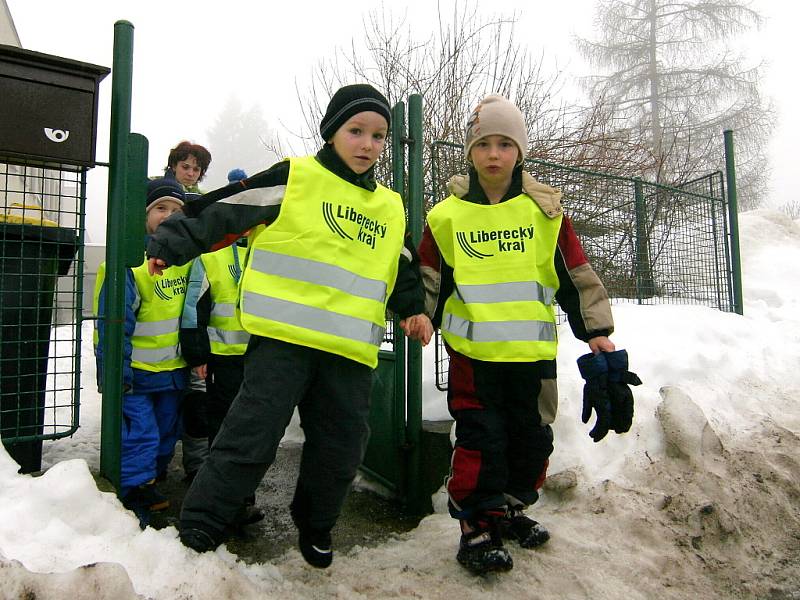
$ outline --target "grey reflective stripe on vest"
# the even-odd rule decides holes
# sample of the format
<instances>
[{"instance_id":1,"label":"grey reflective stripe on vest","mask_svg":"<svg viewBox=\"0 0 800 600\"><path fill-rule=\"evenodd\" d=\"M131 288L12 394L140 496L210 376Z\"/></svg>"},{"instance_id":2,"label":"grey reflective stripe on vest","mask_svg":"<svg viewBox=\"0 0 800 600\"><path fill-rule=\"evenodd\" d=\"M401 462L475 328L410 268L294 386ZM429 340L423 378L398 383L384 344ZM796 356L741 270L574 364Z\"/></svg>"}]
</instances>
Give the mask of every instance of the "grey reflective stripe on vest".
<instances>
[{"instance_id":1,"label":"grey reflective stripe on vest","mask_svg":"<svg viewBox=\"0 0 800 600\"><path fill-rule=\"evenodd\" d=\"M555 290L544 286L535 281L524 281L520 282L513 282L473 285L457 284L456 292L460 300L465 303L487 303L525 301L536 301L548 305L552 304L555 294Z\"/></svg>"},{"instance_id":2,"label":"grey reflective stripe on vest","mask_svg":"<svg viewBox=\"0 0 800 600\"><path fill-rule=\"evenodd\" d=\"M351 295L377 301L383 303L385 299L387 288L386 283L379 280L362 277L357 274L340 267L320 262L257 249L254 251L251 267L255 270L262 273L279 276L324 286L335 288Z\"/></svg>"},{"instance_id":3,"label":"grey reflective stripe on vest","mask_svg":"<svg viewBox=\"0 0 800 600\"><path fill-rule=\"evenodd\" d=\"M133 336L138 337L163 335L176 333L179 328L179 318L176 318L158 321L141 322L137 322L134 331Z\"/></svg>"},{"instance_id":4,"label":"grey reflective stripe on vest","mask_svg":"<svg viewBox=\"0 0 800 600\"><path fill-rule=\"evenodd\" d=\"M223 199L219 200L220 203L235 204L250 206L267 206L279 204L281 203L286 191L286 185L274 186L266 188L260 188L248 189Z\"/></svg>"},{"instance_id":5,"label":"grey reflective stripe on vest","mask_svg":"<svg viewBox=\"0 0 800 600\"><path fill-rule=\"evenodd\" d=\"M235 304L231 303L216 303L211 312L211 316L214 317L229 318L235 316Z\"/></svg>"},{"instance_id":6,"label":"grey reflective stripe on vest","mask_svg":"<svg viewBox=\"0 0 800 600\"><path fill-rule=\"evenodd\" d=\"M179 358L178 349L178 344L164 348L155 348L149 349L132 347L132 360L135 361L152 365L163 362Z\"/></svg>"},{"instance_id":7,"label":"grey reflective stripe on vest","mask_svg":"<svg viewBox=\"0 0 800 600\"><path fill-rule=\"evenodd\" d=\"M377 325L370 321L324 310L289 301L261 295L247 290L243 296L243 313L311 330L377 346L381 343L384 335L385 327Z\"/></svg>"},{"instance_id":8,"label":"grey reflective stripe on vest","mask_svg":"<svg viewBox=\"0 0 800 600\"><path fill-rule=\"evenodd\" d=\"M219 343L230 346L246 344L249 342L250 334L241 330L227 330L210 327L208 329L208 336L210 341Z\"/></svg>"},{"instance_id":9,"label":"grey reflective stripe on vest","mask_svg":"<svg viewBox=\"0 0 800 600\"><path fill-rule=\"evenodd\" d=\"M442 328L455 335L476 342L499 342L512 341L535 342L548 342L556 340L556 327L554 323L542 321L507 321L473 322L446 313L443 317Z\"/></svg>"}]
</instances>

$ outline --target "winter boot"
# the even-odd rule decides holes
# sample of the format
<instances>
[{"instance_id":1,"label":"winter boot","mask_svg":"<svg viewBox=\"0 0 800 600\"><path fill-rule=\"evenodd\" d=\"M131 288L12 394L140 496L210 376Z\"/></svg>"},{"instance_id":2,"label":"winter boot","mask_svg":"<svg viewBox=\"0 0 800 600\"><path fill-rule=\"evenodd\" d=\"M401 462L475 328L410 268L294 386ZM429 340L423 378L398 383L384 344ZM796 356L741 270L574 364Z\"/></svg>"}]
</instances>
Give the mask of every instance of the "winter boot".
<instances>
[{"instance_id":1,"label":"winter boot","mask_svg":"<svg viewBox=\"0 0 800 600\"><path fill-rule=\"evenodd\" d=\"M483 513L473 520L461 521L462 534L457 555L457 561L471 572L479 575L483 575L489 572L502 572L511 570L513 566L513 559L502 543L498 521L499 516L492 513Z\"/></svg>"},{"instance_id":2,"label":"winter boot","mask_svg":"<svg viewBox=\"0 0 800 600\"><path fill-rule=\"evenodd\" d=\"M254 494L252 494L245 499L244 504L245 504L243 513L241 513L241 521L242 525L250 525L258 522L264 519L265 515L264 511L255 506L256 499Z\"/></svg>"},{"instance_id":3,"label":"winter boot","mask_svg":"<svg viewBox=\"0 0 800 600\"><path fill-rule=\"evenodd\" d=\"M265 518L265 512L254 506L246 504L240 508L233 520L226 528L226 534L245 539L249 539L252 535L248 530L248 526L252 525L261 521Z\"/></svg>"},{"instance_id":4,"label":"winter boot","mask_svg":"<svg viewBox=\"0 0 800 600\"><path fill-rule=\"evenodd\" d=\"M180 529L179 539L183 545L194 550L199 553L201 553L215 550L220 544L222 540L222 536L211 533L198 527L187 527L185 526Z\"/></svg>"},{"instance_id":5,"label":"winter boot","mask_svg":"<svg viewBox=\"0 0 800 600\"><path fill-rule=\"evenodd\" d=\"M500 530L503 537L518 542L522 548L534 548L543 544L549 540L550 536L548 530L538 522L526 516L521 506L509 507L506 513L500 520Z\"/></svg>"},{"instance_id":6,"label":"winter boot","mask_svg":"<svg viewBox=\"0 0 800 600\"><path fill-rule=\"evenodd\" d=\"M310 525L311 506L311 497L307 490L298 482L293 499L290 505L290 513L293 521L299 532L298 543L302 555L306 562L317 568L327 568L332 562L333 558L332 543L330 529L319 529Z\"/></svg>"},{"instance_id":7,"label":"winter boot","mask_svg":"<svg viewBox=\"0 0 800 600\"><path fill-rule=\"evenodd\" d=\"M332 563L333 555L330 531L305 528L299 530L299 548L303 557L307 563L317 568L327 568Z\"/></svg>"},{"instance_id":8,"label":"winter boot","mask_svg":"<svg viewBox=\"0 0 800 600\"><path fill-rule=\"evenodd\" d=\"M123 506L134 513L139 521L139 526L143 530L150 524L152 512L162 511L169 507L169 501L155 486L154 482L151 481L144 484L131 488L121 499Z\"/></svg>"},{"instance_id":9,"label":"winter boot","mask_svg":"<svg viewBox=\"0 0 800 600\"><path fill-rule=\"evenodd\" d=\"M163 511L168 508L170 504L168 498L157 489L153 480L133 488L121 499L124 507L135 512L137 508L143 507L153 512Z\"/></svg>"}]
</instances>

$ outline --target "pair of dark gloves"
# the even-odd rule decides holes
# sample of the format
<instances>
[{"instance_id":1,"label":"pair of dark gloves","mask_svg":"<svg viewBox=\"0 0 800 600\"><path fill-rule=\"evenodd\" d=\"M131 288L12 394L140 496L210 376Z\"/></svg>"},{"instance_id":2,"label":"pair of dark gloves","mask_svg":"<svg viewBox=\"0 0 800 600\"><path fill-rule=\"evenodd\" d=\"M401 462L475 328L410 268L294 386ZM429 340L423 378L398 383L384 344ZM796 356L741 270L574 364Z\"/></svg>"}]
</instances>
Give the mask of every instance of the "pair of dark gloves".
<instances>
[{"instance_id":1,"label":"pair of dark gloves","mask_svg":"<svg viewBox=\"0 0 800 600\"><path fill-rule=\"evenodd\" d=\"M577 362L581 376L584 378L582 422L587 424L594 409L597 418L593 428L589 433L594 442L600 442L612 428L618 434L630 431L634 409L633 395L629 386L636 386L642 383L639 377L628 369L628 355L626 350L617 350L613 352L590 353L580 357Z\"/></svg>"}]
</instances>

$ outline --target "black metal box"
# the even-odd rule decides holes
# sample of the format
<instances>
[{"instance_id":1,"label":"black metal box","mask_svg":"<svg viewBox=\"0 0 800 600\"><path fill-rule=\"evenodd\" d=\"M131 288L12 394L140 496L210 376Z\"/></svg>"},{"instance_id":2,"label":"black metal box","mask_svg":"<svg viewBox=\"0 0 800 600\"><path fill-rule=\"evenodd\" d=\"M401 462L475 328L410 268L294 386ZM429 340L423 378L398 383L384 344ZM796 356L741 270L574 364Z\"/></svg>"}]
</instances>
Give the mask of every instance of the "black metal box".
<instances>
[{"instance_id":1,"label":"black metal box","mask_svg":"<svg viewBox=\"0 0 800 600\"><path fill-rule=\"evenodd\" d=\"M7 162L22 159L62 168L72 166L94 167L97 130L98 100L99 82L110 72L109 68L0 44L0 160Z\"/></svg>"}]
</instances>

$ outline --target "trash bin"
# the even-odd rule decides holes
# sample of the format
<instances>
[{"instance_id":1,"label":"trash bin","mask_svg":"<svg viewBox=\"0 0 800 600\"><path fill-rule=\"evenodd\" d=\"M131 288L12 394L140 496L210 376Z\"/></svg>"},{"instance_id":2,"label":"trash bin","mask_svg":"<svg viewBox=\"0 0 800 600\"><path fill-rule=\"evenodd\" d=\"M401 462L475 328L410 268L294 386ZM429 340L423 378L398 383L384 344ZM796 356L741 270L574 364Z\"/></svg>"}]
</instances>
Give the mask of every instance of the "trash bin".
<instances>
[{"instance_id":1,"label":"trash bin","mask_svg":"<svg viewBox=\"0 0 800 600\"><path fill-rule=\"evenodd\" d=\"M39 224L0 221L0 437L11 457L21 465L20 473L40 471L47 373L54 294L58 277L67 274L77 249L76 230L53 226Z\"/></svg>"}]
</instances>

